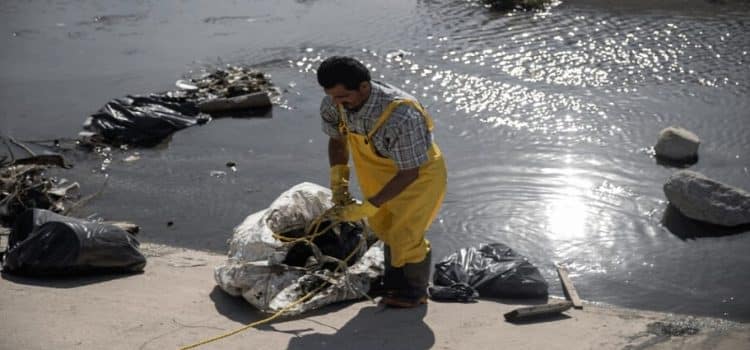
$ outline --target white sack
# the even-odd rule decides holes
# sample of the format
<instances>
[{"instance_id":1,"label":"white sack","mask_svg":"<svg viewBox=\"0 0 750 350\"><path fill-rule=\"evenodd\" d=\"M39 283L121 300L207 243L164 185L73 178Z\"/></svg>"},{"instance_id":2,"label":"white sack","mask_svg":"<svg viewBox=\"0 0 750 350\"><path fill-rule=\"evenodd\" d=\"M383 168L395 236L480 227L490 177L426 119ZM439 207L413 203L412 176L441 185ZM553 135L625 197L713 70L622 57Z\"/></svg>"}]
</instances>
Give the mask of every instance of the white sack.
<instances>
[{"instance_id":1,"label":"white sack","mask_svg":"<svg viewBox=\"0 0 750 350\"><path fill-rule=\"evenodd\" d=\"M320 278L307 274L305 269L280 263L285 259L289 247L273 237L273 233L283 233L304 227L332 206L330 189L319 185L305 182L297 185L280 195L267 209L251 214L238 226L234 229L234 234L229 243L230 247L227 261L215 268L214 277L221 289L234 296L241 296L258 309L265 312L274 313L286 307L309 292L307 287L320 285ZM382 244L375 244L354 264L348 268L346 274L322 270L316 272L332 283L311 299L288 310L286 314L298 314L331 303L361 298L360 292L368 292L370 285L370 281L384 273Z\"/></svg>"}]
</instances>

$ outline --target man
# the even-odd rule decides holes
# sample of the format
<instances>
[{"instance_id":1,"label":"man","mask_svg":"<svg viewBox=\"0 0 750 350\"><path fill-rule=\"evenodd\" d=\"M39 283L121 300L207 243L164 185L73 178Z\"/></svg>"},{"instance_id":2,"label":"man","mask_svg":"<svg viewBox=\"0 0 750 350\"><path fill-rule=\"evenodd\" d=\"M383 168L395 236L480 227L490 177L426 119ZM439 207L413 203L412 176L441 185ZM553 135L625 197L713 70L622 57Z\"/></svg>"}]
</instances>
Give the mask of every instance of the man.
<instances>
[{"instance_id":1,"label":"man","mask_svg":"<svg viewBox=\"0 0 750 350\"><path fill-rule=\"evenodd\" d=\"M329 135L328 153L331 170L331 188L338 218L343 221L356 221L367 218L370 227L385 244L385 266L384 287L388 292L381 301L387 305L397 307L414 307L425 303L431 262L430 245L425 238L425 233L436 216L445 194L447 180L445 163L438 147L432 140L432 121L423 108L413 97L394 87L371 79L369 71L363 64L353 58L334 56L322 62L317 72L318 81L327 95L320 104L324 132ZM349 160L351 156L364 199L361 203L353 200L349 193Z\"/></svg>"}]
</instances>

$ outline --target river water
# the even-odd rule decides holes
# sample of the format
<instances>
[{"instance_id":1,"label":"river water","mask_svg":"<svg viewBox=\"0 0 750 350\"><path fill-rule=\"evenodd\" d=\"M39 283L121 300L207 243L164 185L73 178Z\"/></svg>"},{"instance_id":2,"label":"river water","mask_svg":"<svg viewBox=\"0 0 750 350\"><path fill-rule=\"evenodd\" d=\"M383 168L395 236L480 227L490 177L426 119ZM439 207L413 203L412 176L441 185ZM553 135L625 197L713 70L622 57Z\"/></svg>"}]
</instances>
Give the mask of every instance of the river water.
<instances>
[{"instance_id":1,"label":"river water","mask_svg":"<svg viewBox=\"0 0 750 350\"><path fill-rule=\"evenodd\" d=\"M143 240L225 253L232 229L248 214L264 208L280 193L303 180L327 185L326 138L320 130L318 108L322 95L313 71L321 60L332 54L354 55L369 65L375 78L385 80L417 95L436 120L436 138L446 156L449 169L448 193L440 215L429 231L437 259L459 248L486 242L503 242L530 258L550 282L552 294L562 294L553 263L566 263L582 299L630 307L750 321L750 232L721 230L687 221L668 210L661 185L677 169L657 163L650 152L660 129L672 125L689 128L702 138L699 162L689 168L750 191L750 2L736 1L563 1L540 13L495 13L472 1L365 1L361 0L275 1L5 1L0 6L0 133L26 141L76 136L84 119L113 97L174 89L175 80L228 64L250 65L267 72L283 91L279 105L264 118L214 120L210 124L179 131L165 145L152 149L113 150L107 160L95 153L67 152L75 168L60 175L80 182L86 195L104 189L81 214L141 224ZM236 172L225 165L235 161Z\"/></svg>"}]
</instances>

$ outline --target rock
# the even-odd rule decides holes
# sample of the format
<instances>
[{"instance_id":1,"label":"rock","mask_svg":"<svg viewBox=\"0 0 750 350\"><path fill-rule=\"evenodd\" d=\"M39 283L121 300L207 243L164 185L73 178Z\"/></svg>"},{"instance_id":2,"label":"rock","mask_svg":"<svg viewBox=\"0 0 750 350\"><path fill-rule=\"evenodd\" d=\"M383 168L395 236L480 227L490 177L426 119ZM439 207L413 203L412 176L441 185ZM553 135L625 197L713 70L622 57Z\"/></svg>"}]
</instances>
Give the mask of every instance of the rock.
<instances>
[{"instance_id":1,"label":"rock","mask_svg":"<svg viewBox=\"0 0 750 350\"><path fill-rule=\"evenodd\" d=\"M695 134L685 129L677 127L668 127L660 131L658 140L655 149L656 156L665 159L677 161L686 161L697 160L700 140Z\"/></svg>"},{"instance_id":2,"label":"rock","mask_svg":"<svg viewBox=\"0 0 750 350\"><path fill-rule=\"evenodd\" d=\"M684 215L693 219L723 226L734 226L750 224L750 194L742 189L725 184L709 178L697 172L686 170L682 170L673 174L664 185L664 192L669 201Z\"/></svg>"}]
</instances>

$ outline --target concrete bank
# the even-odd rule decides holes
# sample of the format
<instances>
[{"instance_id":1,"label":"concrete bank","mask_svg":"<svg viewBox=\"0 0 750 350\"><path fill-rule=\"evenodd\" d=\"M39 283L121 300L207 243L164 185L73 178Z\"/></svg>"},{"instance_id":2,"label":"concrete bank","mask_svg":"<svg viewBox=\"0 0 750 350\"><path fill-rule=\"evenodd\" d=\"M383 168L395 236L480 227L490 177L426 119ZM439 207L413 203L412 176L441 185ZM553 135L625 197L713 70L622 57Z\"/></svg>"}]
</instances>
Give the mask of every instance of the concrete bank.
<instances>
[{"instance_id":1,"label":"concrete bank","mask_svg":"<svg viewBox=\"0 0 750 350\"><path fill-rule=\"evenodd\" d=\"M517 324L505 322L503 314L521 306L490 301L468 304L436 303L414 310L394 310L362 301L331 306L312 314L292 319L282 319L203 346L198 349L428 349L643 349L750 349L750 326L726 321L588 305L582 310L568 310L563 316L543 321ZM0 349L174 349L228 332L265 317L240 298L229 297L215 286L211 269L225 257L209 253L145 244L142 248L150 258L145 272L139 275L86 277L70 279L31 279L4 275L0 283Z\"/></svg>"}]
</instances>

